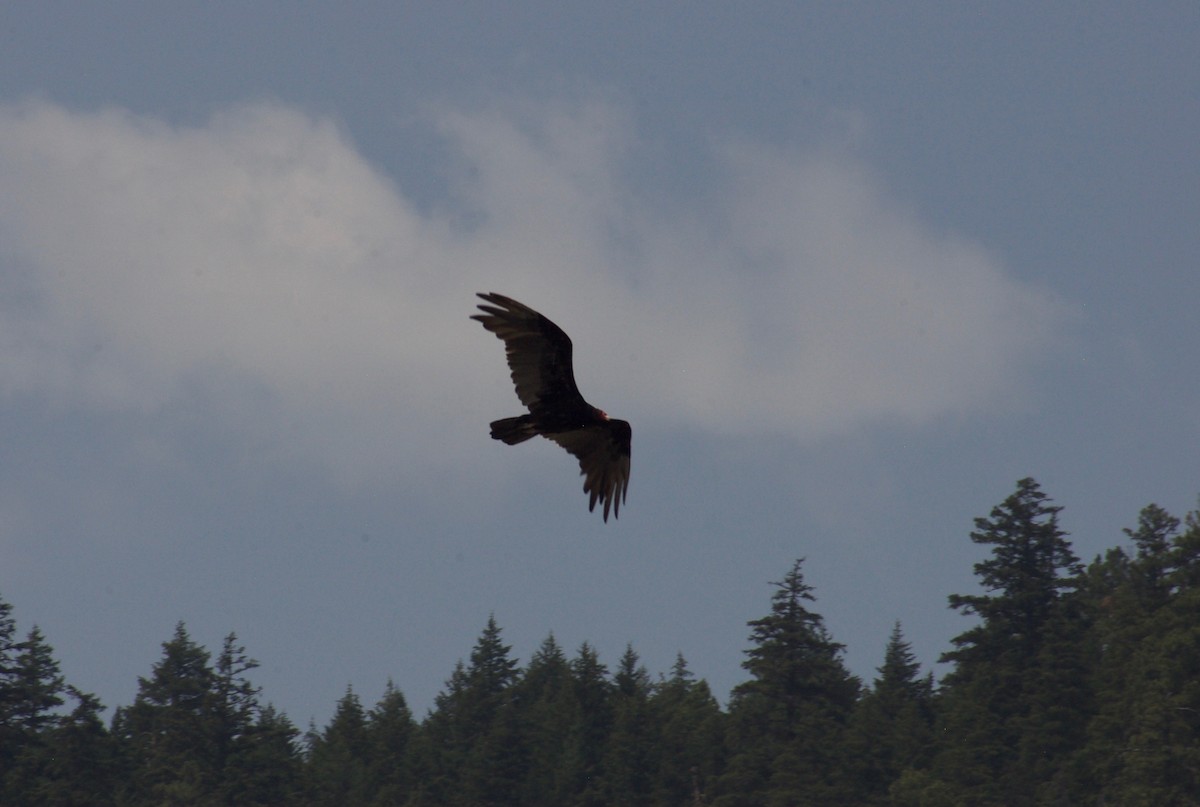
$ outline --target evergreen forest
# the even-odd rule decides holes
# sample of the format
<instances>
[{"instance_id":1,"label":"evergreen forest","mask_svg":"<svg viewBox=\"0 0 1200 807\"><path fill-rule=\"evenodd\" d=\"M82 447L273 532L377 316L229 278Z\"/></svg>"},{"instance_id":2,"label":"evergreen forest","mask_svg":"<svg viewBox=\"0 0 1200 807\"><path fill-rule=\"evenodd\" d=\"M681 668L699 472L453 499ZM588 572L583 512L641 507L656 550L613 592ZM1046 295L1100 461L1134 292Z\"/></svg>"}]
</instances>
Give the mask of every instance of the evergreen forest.
<instances>
[{"instance_id":1,"label":"evergreen forest","mask_svg":"<svg viewBox=\"0 0 1200 807\"><path fill-rule=\"evenodd\" d=\"M950 639L941 680L921 668L897 622L871 682L852 676L843 662L843 648L827 630L799 559L771 585L764 615L749 622L743 664L746 675L722 706L681 655L668 673L651 676L631 646L615 663L603 661L589 644L567 652L550 635L522 666L490 617L466 659L458 663L426 716L414 717L400 688L390 683L378 703L365 706L351 688L342 695L327 726L301 729L272 707L252 681L256 663L231 633L216 654L194 642L181 622L138 687L134 703L117 707L108 721L98 698L65 682L48 640L36 627L19 636L11 605L0 599L0 805L74 805L136 807L143 805L412 805L713 805L884 805L932 807L1006 805L1200 805L1200 511L1179 519L1153 504L1143 509L1122 543L1086 564L1077 558L1057 518L1061 510L1033 479L1024 479L968 536L981 547L974 592L949 594L948 607L964 615L964 632Z\"/></svg>"}]
</instances>

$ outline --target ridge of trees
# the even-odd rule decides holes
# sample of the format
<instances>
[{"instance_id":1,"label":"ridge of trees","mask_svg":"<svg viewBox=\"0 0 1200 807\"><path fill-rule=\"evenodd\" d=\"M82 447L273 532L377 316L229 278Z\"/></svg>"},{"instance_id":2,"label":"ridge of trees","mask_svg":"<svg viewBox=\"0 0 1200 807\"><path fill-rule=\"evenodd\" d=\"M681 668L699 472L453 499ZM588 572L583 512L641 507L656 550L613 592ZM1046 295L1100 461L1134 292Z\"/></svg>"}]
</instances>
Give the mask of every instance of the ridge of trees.
<instances>
[{"instance_id":1,"label":"ridge of trees","mask_svg":"<svg viewBox=\"0 0 1200 807\"><path fill-rule=\"evenodd\" d=\"M797 560L772 587L768 614L751 621L743 665L748 677L734 688L724 710L680 654L669 674L651 677L630 645L611 671L586 641L570 657L550 634L522 668L492 616L423 719L415 719L400 689L389 681L380 702L366 709L352 688L346 689L327 725L300 732L251 682L256 663L231 632L214 659L179 623L129 705L118 708L106 726L98 699L66 683L50 646L37 626L19 639L11 605L0 599L0 804L134 807L142 805L696 805L895 805L899 807L1034 804L1196 805L1200 792L1200 513L1179 520L1154 504L1142 510L1126 544L1082 565L1057 520L1060 510L1032 478L1025 480L969 534L989 554L974 566L980 591L949 595L949 607L975 619L941 659L951 667L939 683L918 663L898 621L889 636L876 677L868 685L848 672Z\"/></svg>"}]
</instances>

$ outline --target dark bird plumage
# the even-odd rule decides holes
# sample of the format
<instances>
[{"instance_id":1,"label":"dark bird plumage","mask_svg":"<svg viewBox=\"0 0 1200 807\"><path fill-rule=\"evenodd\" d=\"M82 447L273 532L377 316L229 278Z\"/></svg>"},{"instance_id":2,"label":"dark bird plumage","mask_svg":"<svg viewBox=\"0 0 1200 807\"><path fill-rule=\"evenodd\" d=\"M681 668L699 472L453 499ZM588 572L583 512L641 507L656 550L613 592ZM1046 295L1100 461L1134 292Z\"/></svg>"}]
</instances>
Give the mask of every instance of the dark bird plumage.
<instances>
[{"instance_id":1,"label":"dark bird plumage","mask_svg":"<svg viewBox=\"0 0 1200 807\"><path fill-rule=\"evenodd\" d=\"M605 412L588 404L580 394L574 378L572 362L572 342L565 332L543 315L512 299L496 293L478 293L479 297L491 305L479 304L482 313L471 316L504 342L508 362L518 398L529 410L529 414L498 420L491 423L491 436L512 446L539 434L557 443L578 459L584 480L583 491L590 496L589 511L602 501L605 522L611 509L616 518L628 486L631 452L631 428L628 422L609 418Z\"/></svg>"}]
</instances>

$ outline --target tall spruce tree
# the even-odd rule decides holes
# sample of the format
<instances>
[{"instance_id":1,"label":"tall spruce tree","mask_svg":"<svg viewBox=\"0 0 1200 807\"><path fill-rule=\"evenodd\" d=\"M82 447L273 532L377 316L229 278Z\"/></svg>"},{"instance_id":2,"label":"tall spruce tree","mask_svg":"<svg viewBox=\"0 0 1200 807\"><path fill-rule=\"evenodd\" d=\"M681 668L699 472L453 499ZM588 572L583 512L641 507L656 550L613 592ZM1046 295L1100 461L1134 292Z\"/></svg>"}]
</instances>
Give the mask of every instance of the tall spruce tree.
<instances>
[{"instance_id":1,"label":"tall spruce tree","mask_svg":"<svg viewBox=\"0 0 1200 807\"><path fill-rule=\"evenodd\" d=\"M1200 614L1200 515L1189 513L1183 534L1178 532L1180 521L1153 504L1142 510L1136 530L1125 530L1136 546L1133 557L1116 548L1090 566L1087 574L1094 594L1097 660L1095 681L1098 709L1088 728L1088 744L1080 756L1087 797L1104 803L1181 805L1193 803L1200 788L1200 652L1200 633L1196 628Z\"/></svg>"},{"instance_id":2,"label":"tall spruce tree","mask_svg":"<svg viewBox=\"0 0 1200 807\"><path fill-rule=\"evenodd\" d=\"M515 803L519 795L527 751L518 718L512 704L512 688L518 676L518 662L510 656L511 647L501 642L501 631L492 615L487 623L472 652L467 673L467 688L465 692L466 723L471 739L462 778L467 803L478 805L505 805Z\"/></svg>"},{"instance_id":3,"label":"tall spruce tree","mask_svg":"<svg viewBox=\"0 0 1200 807\"><path fill-rule=\"evenodd\" d=\"M411 712L401 691L389 680L381 699L367 716L367 773L373 800L373 807L400 807L405 804L412 790L412 775L410 757L410 745L416 728Z\"/></svg>"},{"instance_id":4,"label":"tall spruce tree","mask_svg":"<svg viewBox=\"0 0 1200 807\"><path fill-rule=\"evenodd\" d=\"M931 677L921 675L920 666L902 632L900 623L896 621L885 649L884 661L872 686L857 702L851 724L851 746L854 751L856 779L862 789L862 797L866 803L886 803L889 790L905 770L924 770L929 764L933 734L933 683Z\"/></svg>"},{"instance_id":5,"label":"tall spruce tree","mask_svg":"<svg viewBox=\"0 0 1200 807\"><path fill-rule=\"evenodd\" d=\"M1124 529L1125 534L1133 541L1136 551L1135 577L1132 581L1134 588L1133 593L1142 600L1150 611L1165 603L1170 593L1166 578L1172 570L1171 564L1185 559L1177 552L1172 551L1181 521L1156 504L1150 504L1139 513L1137 529Z\"/></svg>"},{"instance_id":6,"label":"tall spruce tree","mask_svg":"<svg viewBox=\"0 0 1200 807\"><path fill-rule=\"evenodd\" d=\"M329 724L322 731L310 730L308 734L307 798L314 807L332 807L369 804L371 795L367 779L368 742L365 714L359 698L350 685L338 703Z\"/></svg>"},{"instance_id":7,"label":"tall spruce tree","mask_svg":"<svg viewBox=\"0 0 1200 807\"><path fill-rule=\"evenodd\" d=\"M656 687L651 703L659 737L658 766L655 787L655 803L673 807L682 807L704 803L723 764L724 744L724 716L707 683L695 678L682 654L678 654L670 676Z\"/></svg>"},{"instance_id":8,"label":"tall spruce tree","mask_svg":"<svg viewBox=\"0 0 1200 807\"><path fill-rule=\"evenodd\" d=\"M212 800L218 786L217 742L211 713L213 678L209 652L191 640L183 622L176 625L172 639L163 643L163 657L154 665L150 676L138 678L138 692L132 705L116 711L113 727L123 758L127 764L120 801L130 805L178 805L197 804Z\"/></svg>"},{"instance_id":9,"label":"tall spruce tree","mask_svg":"<svg viewBox=\"0 0 1200 807\"><path fill-rule=\"evenodd\" d=\"M299 731L286 715L268 704L258 709L255 721L248 731L244 744L232 769L238 772L236 779L237 787L227 789L227 803L248 807L270 807L274 805L299 803L303 785L302 757L297 744Z\"/></svg>"},{"instance_id":10,"label":"tall spruce tree","mask_svg":"<svg viewBox=\"0 0 1200 807\"><path fill-rule=\"evenodd\" d=\"M602 787L607 805L631 807L651 804L654 780L657 770L658 733L652 721L650 702L651 682L649 674L641 664L638 655L628 644L613 677L612 696L613 724L607 740L602 765Z\"/></svg>"},{"instance_id":11,"label":"tall spruce tree","mask_svg":"<svg viewBox=\"0 0 1200 807\"><path fill-rule=\"evenodd\" d=\"M511 648L500 640L500 629L491 615L472 651L469 666L459 663L418 734L413 757L421 783L412 801L417 804L474 804L481 805L514 803L520 789L526 751L517 715L512 704L512 689L518 675L517 662L509 656Z\"/></svg>"},{"instance_id":12,"label":"tall spruce tree","mask_svg":"<svg viewBox=\"0 0 1200 807\"><path fill-rule=\"evenodd\" d=\"M16 655L11 668L11 691L8 719L17 731L28 738L34 738L55 724L57 719L56 709L64 703L65 682L60 672L60 667L41 630L35 625L29 632L24 640L15 645Z\"/></svg>"},{"instance_id":13,"label":"tall spruce tree","mask_svg":"<svg viewBox=\"0 0 1200 807\"><path fill-rule=\"evenodd\" d=\"M956 649L945 654L943 659L957 664L950 678L964 677L973 671L975 662L1002 652L1026 660L1033 658L1040 648L1042 628L1059 602L1061 592L1075 588L1082 569L1058 523L1058 514L1062 508L1053 504L1034 479L1026 478L1017 482L1017 490L991 511L990 519L977 518L970 538L975 543L992 547L991 556L975 565L974 569L987 593L975 595L949 595L950 608L981 617L980 624L952 639Z\"/></svg>"},{"instance_id":14,"label":"tall spruce tree","mask_svg":"<svg viewBox=\"0 0 1200 807\"><path fill-rule=\"evenodd\" d=\"M409 802L415 807L430 805L456 804L461 802L461 783L459 773L465 764L470 742L465 709L467 682L466 666L460 659L443 687L434 700L434 706L419 727L413 739L410 757L414 778L414 789Z\"/></svg>"},{"instance_id":15,"label":"tall spruce tree","mask_svg":"<svg viewBox=\"0 0 1200 807\"><path fill-rule=\"evenodd\" d=\"M743 664L753 677L733 690L729 720L734 751L719 785L718 807L767 804L837 805L852 802L856 796L844 730L859 691L859 682L846 669L841 658L843 646L832 640L820 616L805 605L815 600L802 574L803 559L798 559L776 588L768 616L749 622L752 645Z\"/></svg>"},{"instance_id":16,"label":"tall spruce tree","mask_svg":"<svg viewBox=\"0 0 1200 807\"><path fill-rule=\"evenodd\" d=\"M257 666L232 633L226 636L215 666L210 663L211 653L191 639L183 622L179 622L171 639L163 644L163 654L148 677L138 678L138 692L132 705L117 710L113 720L113 733L122 770L118 801L123 805L184 805L218 803L270 803L279 801L281 793L266 786L274 778L262 776L255 763L277 738L260 731L258 692L245 675Z\"/></svg>"},{"instance_id":17,"label":"tall spruce tree","mask_svg":"<svg viewBox=\"0 0 1200 807\"><path fill-rule=\"evenodd\" d=\"M227 802L246 802L249 791L258 789L255 780L259 772L251 767L254 756L252 747L260 738L254 731L259 709L258 696L260 691L247 677L248 673L259 666L238 642L235 634L231 633L224 638L221 650L214 665L208 701L208 709L214 747L213 764L219 776L218 794L220 799Z\"/></svg>"},{"instance_id":18,"label":"tall spruce tree","mask_svg":"<svg viewBox=\"0 0 1200 807\"><path fill-rule=\"evenodd\" d=\"M591 645L585 641L570 664L574 697L578 705L578 719L573 727L566 762L571 775L575 803L584 807L605 805L601 779L602 763L613 720L612 685L608 678L608 671Z\"/></svg>"},{"instance_id":19,"label":"tall spruce tree","mask_svg":"<svg viewBox=\"0 0 1200 807\"><path fill-rule=\"evenodd\" d=\"M110 738L99 717L103 708L95 697L66 684L52 650L38 626L34 626L23 640L18 640L12 606L0 598L0 804L43 805L72 805L93 804L103 807L111 802L115 769ZM77 704L70 712L61 711L69 698Z\"/></svg>"},{"instance_id":20,"label":"tall spruce tree","mask_svg":"<svg viewBox=\"0 0 1200 807\"><path fill-rule=\"evenodd\" d=\"M35 776L21 796L4 802L38 807L42 805L58 807L108 807L114 803L117 771L113 742L100 717L103 708L97 698L68 685L66 689L68 697L77 704L70 712L62 716L46 733L44 745L37 761Z\"/></svg>"},{"instance_id":21,"label":"tall spruce tree","mask_svg":"<svg viewBox=\"0 0 1200 807\"><path fill-rule=\"evenodd\" d=\"M3 663L6 674L0 688L0 696L5 712L0 734L7 746L0 753L0 804L78 804L81 788L96 785L111 786L112 761L103 727L93 734L91 722L100 707L95 698L66 685L53 651L39 628L34 626L23 641L7 643L9 656ZM95 760L96 768L90 771L62 765L70 757ZM76 699L81 705L67 715L60 712L67 696ZM109 796L104 788L96 790L95 798L99 804ZM8 629L0 624L0 634Z\"/></svg>"},{"instance_id":22,"label":"tall spruce tree","mask_svg":"<svg viewBox=\"0 0 1200 807\"><path fill-rule=\"evenodd\" d=\"M979 617L980 623L951 640L955 648L941 658L956 665L943 681L943 708L939 725L941 744L934 770L967 800L976 803L1033 803L1049 772L1060 768L1073 752L1078 726L1086 719L1089 699L1077 644L1084 630L1075 601L1068 596L1080 585L1082 569L1057 521L1061 507L1054 505L1032 477L1019 480L1016 491L991 511L989 519L977 518L970 540L992 548L990 557L974 565L985 594L949 596L950 607ZM1054 705L1053 715L1044 709Z\"/></svg>"},{"instance_id":23,"label":"tall spruce tree","mask_svg":"<svg viewBox=\"0 0 1200 807\"><path fill-rule=\"evenodd\" d=\"M17 656L15 619L12 615L13 606L0 598L0 771L11 770L24 742L18 719L20 697L18 693L16 662ZM0 773L0 797L6 796L4 785L5 776Z\"/></svg>"},{"instance_id":24,"label":"tall spruce tree","mask_svg":"<svg viewBox=\"0 0 1200 807\"><path fill-rule=\"evenodd\" d=\"M540 645L513 689L513 702L520 716L526 738L527 762L520 803L534 807L553 807L569 802L574 791L575 781L569 762L571 758L571 743L581 719L580 706L574 690L570 664L552 633Z\"/></svg>"}]
</instances>

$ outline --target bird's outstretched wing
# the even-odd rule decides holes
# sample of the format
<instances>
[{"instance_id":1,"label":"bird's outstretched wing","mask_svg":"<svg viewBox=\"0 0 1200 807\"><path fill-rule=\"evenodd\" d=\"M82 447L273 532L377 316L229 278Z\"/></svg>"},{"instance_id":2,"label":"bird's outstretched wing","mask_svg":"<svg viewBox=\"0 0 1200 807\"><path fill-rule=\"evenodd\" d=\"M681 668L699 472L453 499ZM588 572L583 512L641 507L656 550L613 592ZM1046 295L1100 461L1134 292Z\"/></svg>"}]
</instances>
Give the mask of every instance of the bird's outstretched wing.
<instances>
[{"instance_id":1,"label":"bird's outstretched wing","mask_svg":"<svg viewBox=\"0 0 1200 807\"><path fill-rule=\"evenodd\" d=\"M631 459L631 427L627 421L610 419L576 430L545 435L578 458L584 481L583 490L589 497L589 511L593 511L598 501L603 502L603 516L606 523L611 508L614 517L618 517L620 505L625 498L629 480Z\"/></svg>"},{"instance_id":2,"label":"bird's outstretched wing","mask_svg":"<svg viewBox=\"0 0 1200 807\"><path fill-rule=\"evenodd\" d=\"M492 422L492 437L510 444L520 443L538 433L554 441L578 459L591 512L600 501L605 522L611 511L615 518L625 497L630 474L631 428L628 422L609 418L604 412L587 404L579 393L573 374L571 340L558 326L536 311L510 298L494 293L479 293L485 303L478 306L481 313L471 316L504 342L507 360L519 400L530 410L530 414Z\"/></svg>"},{"instance_id":3,"label":"bird's outstretched wing","mask_svg":"<svg viewBox=\"0 0 1200 807\"><path fill-rule=\"evenodd\" d=\"M572 361L572 342L564 331L543 315L512 299L496 293L478 293L479 297L492 305L478 305L482 313L471 316L505 343L506 356L518 397L523 404L535 413L548 407L575 408L585 405L574 380Z\"/></svg>"}]
</instances>

